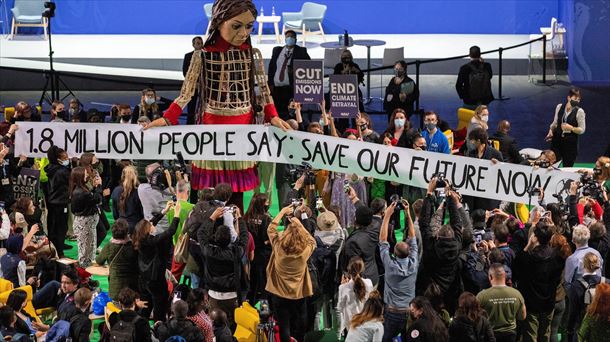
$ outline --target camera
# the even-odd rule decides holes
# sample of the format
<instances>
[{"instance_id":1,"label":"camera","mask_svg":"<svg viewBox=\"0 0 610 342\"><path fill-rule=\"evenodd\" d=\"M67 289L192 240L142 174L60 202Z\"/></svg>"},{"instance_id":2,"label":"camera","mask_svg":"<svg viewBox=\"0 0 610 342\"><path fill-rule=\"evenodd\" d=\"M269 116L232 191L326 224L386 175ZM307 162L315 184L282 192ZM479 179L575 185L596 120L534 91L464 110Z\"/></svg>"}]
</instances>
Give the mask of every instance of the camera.
<instances>
[{"instance_id":1,"label":"camera","mask_svg":"<svg viewBox=\"0 0 610 342\"><path fill-rule=\"evenodd\" d=\"M227 206L225 207L224 208L224 212L232 214L234 213L235 208L231 206Z\"/></svg>"},{"instance_id":2,"label":"camera","mask_svg":"<svg viewBox=\"0 0 610 342\"><path fill-rule=\"evenodd\" d=\"M580 183L581 192L582 196L587 196L592 198L598 201L602 201L603 197L603 191L601 185L593 177L593 176L588 173L581 174Z\"/></svg>"},{"instance_id":3,"label":"camera","mask_svg":"<svg viewBox=\"0 0 610 342\"><path fill-rule=\"evenodd\" d=\"M348 180L346 178L343 182L343 189L346 194L349 194L350 193L351 187Z\"/></svg>"},{"instance_id":4,"label":"camera","mask_svg":"<svg viewBox=\"0 0 610 342\"><path fill-rule=\"evenodd\" d=\"M260 324L268 324L271 316L271 312L268 300L264 299L260 299L260 309L258 309L259 319Z\"/></svg>"},{"instance_id":5,"label":"camera","mask_svg":"<svg viewBox=\"0 0 610 342\"><path fill-rule=\"evenodd\" d=\"M316 208L319 209L323 208L324 207L323 200L322 198L318 196L316 199Z\"/></svg>"},{"instance_id":6,"label":"camera","mask_svg":"<svg viewBox=\"0 0 610 342\"><path fill-rule=\"evenodd\" d=\"M177 183L177 178L176 173L180 172L184 174L187 173L186 163L183 157L181 152L176 153L176 158L171 166L167 168L161 165L152 172L149 182L152 187L158 190L162 191L168 188L173 184ZM168 181L165 175L165 171L169 171L171 183L172 184L168 184Z\"/></svg>"},{"instance_id":7,"label":"camera","mask_svg":"<svg viewBox=\"0 0 610 342\"><path fill-rule=\"evenodd\" d=\"M293 183L297 181L302 175L306 175L304 184L305 186L310 185L315 185L315 174L311 165L307 162L303 162L294 168L289 170L288 172L290 176Z\"/></svg>"},{"instance_id":8,"label":"camera","mask_svg":"<svg viewBox=\"0 0 610 342\"><path fill-rule=\"evenodd\" d=\"M447 184L445 177L445 174L442 172L438 172L433 175L433 177L436 177L436 189L440 188L444 188L448 185Z\"/></svg>"},{"instance_id":9,"label":"camera","mask_svg":"<svg viewBox=\"0 0 610 342\"><path fill-rule=\"evenodd\" d=\"M549 168L551 165L549 161L545 159L538 159L533 162L533 166L536 166L542 168Z\"/></svg>"},{"instance_id":10,"label":"camera","mask_svg":"<svg viewBox=\"0 0 610 342\"><path fill-rule=\"evenodd\" d=\"M395 203L396 203L395 211L396 210L400 210L404 209L404 205L402 203L402 197L397 194L393 194L390 198L390 202Z\"/></svg>"},{"instance_id":11,"label":"camera","mask_svg":"<svg viewBox=\"0 0 610 342\"><path fill-rule=\"evenodd\" d=\"M295 209L303 204L303 199L296 198L292 198L291 201L291 207L292 205Z\"/></svg>"}]
</instances>

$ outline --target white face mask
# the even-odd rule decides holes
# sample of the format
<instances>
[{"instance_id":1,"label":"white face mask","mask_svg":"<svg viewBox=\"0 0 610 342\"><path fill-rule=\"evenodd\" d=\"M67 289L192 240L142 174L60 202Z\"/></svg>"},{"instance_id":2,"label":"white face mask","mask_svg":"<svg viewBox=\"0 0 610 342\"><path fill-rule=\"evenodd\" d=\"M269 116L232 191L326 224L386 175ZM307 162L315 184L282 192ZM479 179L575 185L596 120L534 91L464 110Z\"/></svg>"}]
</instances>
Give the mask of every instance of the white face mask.
<instances>
[{"instance_id":1,"label":"white face mask","mask_svg":"<svg viewBox=\"0 0 610 342\"><path fill-rule=\"evenodd\" d=\"M405 119L396 119L395 118L394 123L396 127L396 128L400 128L404 127L405 121Z\"/></svg>"},{"instance_id":2,"label":"white face mask","mask_svg":"<svg viewBox=\"0 0 610 342\"><path fill-rule=\"evenodd\" d=\"M147 105L151 105L155 103L155 99L153 98L147 97L145 98L145 102Z\"/></svg>"},{"instance_id":3,"label":"white face mask","mask_svg":"<svg viewBox=\"0 0 610 342\"><path fill-rule=\"evenodd\" d=\"M489 115L483 115L482 114L481 119L483 122L488 122L489 117L487 116Z\"/></svg>"},{"instance_id":4,"label":"white face mask","mask_svg":"<svg viewBox=\"0 0 610 342\"><path fill-rule=\"evenodd\" d=\"M70 162L69 160L62 160L61 163L62 166L68 166Z\"/></svg>"}]
</instances>

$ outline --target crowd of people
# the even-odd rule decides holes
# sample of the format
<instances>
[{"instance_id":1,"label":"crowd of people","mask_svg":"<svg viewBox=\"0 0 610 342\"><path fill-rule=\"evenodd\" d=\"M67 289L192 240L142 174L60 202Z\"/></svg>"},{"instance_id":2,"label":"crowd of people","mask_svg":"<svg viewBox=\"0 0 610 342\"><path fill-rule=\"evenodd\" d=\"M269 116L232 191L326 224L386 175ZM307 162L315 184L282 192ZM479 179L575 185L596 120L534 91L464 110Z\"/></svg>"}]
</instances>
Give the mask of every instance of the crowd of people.
<instances>
[{"instance_id":1,"label":"crowd of people","mask_svg":"<svg viewBox=\"0 0 610 342\"><path fill-rule=\"evenodd\" d=\"M108 296L119 310L98 325L101 341L232 341L240 323L236 313L245 301L259 305L263 334L277 327L278 341L305 341L306 334L318 330L336 332L337 341L428 341L558 341L602 341L610 334L610 267L607 262L610 255L610 157L598 157L593 170L582 170L583 178L570 184L567 195L559 204L549 200L553 195L536 188L537 199L525 218L514 210L514 203L462 195L448 180L432 177L426 189L354 174L305 169L298 165L192 162L190 171L172 161L98 159L92 152L73 157L56 145L49 148L45 159L13 155L14 135L22 121L42 121L42 114L25 102L17 103L14 116L0 123L0 187L1 215L0 244L6 252L0 258L0 276L15 288L0 309L0 333L17 341L29 342L38 338L88 341L93 325L89 314L101 286L86 269L95 264L108 267ZM421 132L410 124L419 89L407 75L405 61L397 61L383 101L389 117L387 126L376 131L371 118L363 111L353 120L336 120L323 100L319 121L303 115L302 104L292 100L292 59L308 59L307 50L296 46L296 32L286 30L286 46L274 49L268 81L278 111L268 102L263 109L266 121L285 129L435 153L459 153L467 157L553 169L559 161L570 167L576 159L578 136L585 132L585 114L580 105L580 91L571 89L564 103L558 105L547 137L552 147L531 160L520 155L508 121L501 121L493 136L489 131L491 66L482 60L477 46L470 49L471 62L461 68L456 87L459 95L474 111L462 149L454 151L443 133L449 126L434 110L423 114L425 129ZM187 86L174 102L158 97L153 89L143 89L139 105L116 104L108 120L103 113L85 110L77 100L70 101L68 112L62 102L53 102L50 113L51 122L106 122L143 125L146 129L173 124L188 104L187 123L219 124L222 111L196 116L197 104L188 105L196 90ZM185 57L184 74L191 83L201 67L198 50L212 46L215 54L231 43L247 52L247 38L225 42L220 21L213 21L210 35L218 40L193 39L194 52ZM11 179L25 167L40 170L40 190L32 196L15 197ZM243 22L230 21L234 15L253 21L249 1L226 2L227 9L214 12L240 31L249 33ZM347 49L333 71L338 74L356 74L362 83L362 72ZM69 267L58 261L70 247L68 239L76 239L77 259ZM37 310L52 308L55 317L42 323L27 306ZM234 112L229 119L252 121L252 107ZM219 179L224 166L237 176ZM250 201L245 201L244 191L255 189ZM273 202L281 209L275 216L270 209Z\"/></svg>"}]
</instances>

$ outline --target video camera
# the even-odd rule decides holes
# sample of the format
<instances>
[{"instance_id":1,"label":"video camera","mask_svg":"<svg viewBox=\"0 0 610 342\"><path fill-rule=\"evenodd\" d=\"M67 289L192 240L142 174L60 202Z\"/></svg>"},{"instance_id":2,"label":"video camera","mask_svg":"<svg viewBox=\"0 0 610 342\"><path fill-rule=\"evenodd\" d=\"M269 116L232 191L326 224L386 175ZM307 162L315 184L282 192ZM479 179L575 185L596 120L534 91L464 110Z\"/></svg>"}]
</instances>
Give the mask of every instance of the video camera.
<instances>
[{"instance_id":1,"label":"video camera","mask_svg":"<svg viewBox=\"0 0 610 342\"><path fill-rule=\"evenodd\" d=\"M551 164L548 160L544 159L537 159L536 161L535 159L532 165L532 166L536 166L540 168L548 168L552 165Z\"/></svg>"},{"instance_id":2,"label":"video camera","mask_svg":"<svg viewBox=\"0 0 610 342\"><path fill-rule=\"evenodd\" d=\"M289 170L290 177L293 183L297 181L302 175L306 174L304 185L306 186L315 184L315 173L313 172L313 168L310 164L306 162L302 162L302 163L294 168Z\"/></svg>"},{"instance_id":3,"label":"video camera","mask_svg":"<svg viewBox=\"0 0 610 342\"><path fill-rule=\"evenodd\" d=\"M270 318L272 314L270 308L268 300L264 299L260 299L260 309L258 309L259 316L259 320L260 324L268 324Z\"/></svg>"},{"instance_id":4,"label":"video camera","mask_svg":"<svg viewBox=\"0 0 610 342\"><path fill-rule=\"evenodd\" d=\"M392 203L396 203L395 211L396 210L403 210L404 208L402 201L403 200L401 196L397 194L394 194L390 196L390 202Z\"/></svg>"},{"instance_id":5,"label":"video camera","mask_svg":"<svg viewBox=\"0 0 610 342\"><path fill-rule=\"evenodd\" d=\"M588 173L584 173L581 175L579 188L581 189L581 195L584 196L590 197L594 199L600 203L603 199L603 191L601 186L598 181L594 179L592 175Z\"/></svg>"},{"instance_id":6,"label":"video camera","mask_svg":"<svg viewBox=\"0 0 610 342\"><path fill-rule=\"evenodd\" d=\"M183 175L187 173L187 168L186 163L181 152L177 152L173 165L167 168L161 165L153 171L150 177L149 182L152 188L163 191L170 187L177 182L177 178L176 173L180 171ZM165 171L169 171L170 179L171 183L168 183L168 179L165 175Z\"/></svg>"}]
</instances>

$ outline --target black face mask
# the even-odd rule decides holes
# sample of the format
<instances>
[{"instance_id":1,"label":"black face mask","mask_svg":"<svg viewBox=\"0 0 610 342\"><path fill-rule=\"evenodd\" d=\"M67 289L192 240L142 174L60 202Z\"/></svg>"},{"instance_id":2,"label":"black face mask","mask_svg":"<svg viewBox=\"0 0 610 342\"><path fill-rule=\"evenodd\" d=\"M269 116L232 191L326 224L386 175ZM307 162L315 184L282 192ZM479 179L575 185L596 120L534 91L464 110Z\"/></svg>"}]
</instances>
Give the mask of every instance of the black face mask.
<instances>
[{"instance_id":1,"label":"black face mask","mask_svg":"<svg viewBox=\"0 0 610 342\"><path fill-rule=\"evenodd\" d=\"M63 120L67 120L67 113L64 109L63 111L60 111L56 112L56 117L57 117Z\"/></svg>"},{"instance_id":2,"label":"black face mask","mask_svg":"<svg viewBox=\"0 0 610 342\"><path fill-rule=\"evenodd\" d=\"M346 57L342 57L341 60L342 63L345 64L350 64L352 62L352 58Z\"/></svg>"},{"instance_id":3,"label":"black face mask","mask_svg":"<svg viewBox=\"0 0 610 342\"><path fill-rule=\"evenodd\" d=\"M123 115L125 116L121 116L120 119L121 122L129 122L131 118L131 116L129 115Z\"/></svg>"},{"instance_id":4,"label":"black face mask","mask_svg":"<svg viewBox=\"0 0 610 342\"><path fill-rule=\"evenodd\" d=\"M295 117L296 115L296 109L292 108L290 108L288 112L289 116L291 117Z\"/></svg>"},{"instance_id":5,"label":"black face mask","mask_svg":"<svg viewBox=\"0 0 610 342\"><path fill-rule=\"evenodd\" d=\"M361 126L360 124L360 129L361 131L365 131L368 127L367 124L362 124Z\"/></svg>"},{"instance_id":6,"label":"black face mask","mask_svg":"<svg viewBox=\"0 0 610 342\"><path fill-rule=\"evenodd\" d=\"M573 107L579 107L580 103L580 101L576 100L570 100L570 105Z\"/></svg>"}]
</instances>

